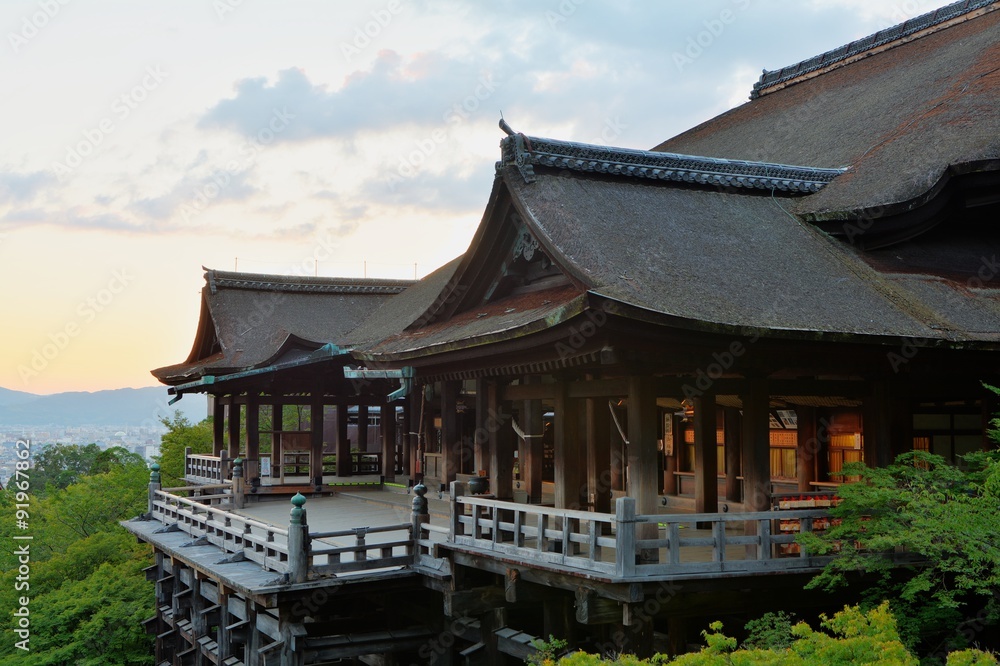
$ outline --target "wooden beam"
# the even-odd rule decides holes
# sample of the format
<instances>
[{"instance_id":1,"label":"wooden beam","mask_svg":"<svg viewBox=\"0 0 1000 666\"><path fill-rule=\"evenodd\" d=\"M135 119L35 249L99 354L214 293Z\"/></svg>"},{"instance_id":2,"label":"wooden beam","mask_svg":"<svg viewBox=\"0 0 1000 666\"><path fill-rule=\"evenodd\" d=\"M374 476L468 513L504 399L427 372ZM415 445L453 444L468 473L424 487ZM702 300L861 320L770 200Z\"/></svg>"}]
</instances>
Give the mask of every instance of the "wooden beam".
<instances>
[{"instance_id":1,"label":"wooden beam","mask_svg":"<svg viewBox=\"0 0 1000 666\"><path fill-rule=\"evenodd\" d=\"M519 462L521 476L530 504L540 504L542 500L542 491L544 452L543 434L544 430L542 401L537 399L523 401L521 413L523 422L521 426L525 436L520 448ZM527 377L524 381L529 385L536 385L540 381L538 377Z\"/></svg>"},{"instance_id":2,"label":"wooden beam","mask_svg":"<svg viewBox=\"0 0 1000 666\"><path fill-rule=\"evenodd\" d=\"M586 417L587 464L588 488L593 500L593 511L603 513L612 513L611 502L611 431L610 414L607 403L607 398L588 398L585 403Z\"/></svg>"},{"instance_id":3,"label":"wooden beam","mask_svg":"<svg viewBox=\"0 0 1000 666\"><path fill-rule=\"evenodd\" d=\"M357 443L355 445L359 452L365 453L369 452L369 410L367 404L358 403Z\"/></svg>"},{"instance_id":4,"label":"wooden beam","mask_svg":"<svg viewBox=\"0 0 1000 666\"><path fill-rule=\"evenodd\" d=\"M695 479L695 513L714 513L718 511L718 466L717 443L717 412L714 394L706 393L694 399Z\"/></svg>"},{"instance_id":5,"label":"wooden beam","mask_svg":"<svg viewBox=\"0 0 1000 666\"><path fill-rule=\"evenodd\" d=\"M310 402L310 446L311 450L310 463L310 476L314 485L318 487L323 484L323 441L324 419L324 406L321 398L317 396Z\"/></svg>"},{"instance_id":6,"label":"wooden beam","mask_svg":"<svg viewBox=\"0 0 1000 666\"><path fill-rule=\"evenodd\" d=\"M222 402L221 397L217 395L213 397L213 455L217 457L225 447L225 406Z\"/></svg>"},{"instance_id":7,"label":"wooden beam","mask_svg":"<svg viewBox=\"0 0 1000 666\"><path fill-rule=\"evenodd\" d=\"M348 437L348 405L344 402L338 402L336 409L337 429L336 452L337 450L336 467L337 477L348 477L353 475L353 470L350 441Z\"/></svg>"},{"instance_id":8,"label":"wooden beam","mask_svg":"<svg viewBox=\"0 0 1000 666\"><path fill-rule=\"evenodd\" d=\"M490 419L489 413L490 405L488 393L490 382L483 378L478 378L476 382L476 419L477 427L474 434L474 465L477 473L483 471L488 477L490 472L490 439L489 435Z\"/></svg>"},{"instance_id":9,"label":"wooden beam","mask_svg":"<svg viewBox=\"0 0 1000 666\"><path fill-rule=\"evenodd\" d=\"M568 393L570 398L620 398L628 395L628 380L624 378L616 378L612 379L592 379L583 381L569 382Z\"/></svg>"},{"instance_id":10,"label":"wooden beam","mask_svg":"<svg viewBox=\"0 0 1000 666\"><path fill-rule=\"evenodd\" d=\"M863 403L863 450L864 462L870 467L886 467L891 461L891 407L888 382L882 379L871 380L869 394L865 396Z\"/></svg>"},{"instance_id":11,"label":"wooden beam","mask_svg":"<svg viewBox=\"0 0 1000 666\"><path fill-rule=\"evenodd\" d=\"M796 405L795 409L797 418L796 441L796 463L797 487L799 491L804 492L814 490L810 483L816 481L816 455L818 450L817 423L816 408Z\"/></svg>"},{"instance_id":12,"label":"wooden beam","mask_svg":"<svg viewBox=\"0 0 1000 666\"><path fill-rule=\"evenodd\" d=\"M272 479L278 472L278 467L281 463L280 456L280 443L281 433L284 429L284 418L283 405L277 404L271 404L272 433L271 436L271 470Z\"/></svg>"},{"instance_id":13,"label":"wooden beam","mask_svg":"<svg viewBox=\"0 0 1000 666\"><path fill-rule=\"evenodd\" d=\"M597 596L593 590L581 586L576 592L576 601L575 606L577 622L586 625L610 624L622 621L622 607L619 602Z\"/></svg>"},{"instance_id":14,"label":"wooden beam","mask_svg":"<svg viewBox=\"0 0 1000 666\"><path fill-rule=\"evenodd\" d=\"M461 385L459 381L450 380L441 382L441 415L442 429L441 433L442 445L442 475L441 482L450 487L451 482L455 481L459 468L462 452L462 443L459 436L458 427L457 400Z\"/></svg>"},{"instance_id":15,"label":"wooden beam","mask_svg":"<svg viewBox=\"0 0 1000 666\"><path fill-rule=\"evenodd\" d=\"M556 508L581 509L582 505L581 490L582 472L580 462L580 440L578 428L579 421L576 409L576 401L569 398L567 384L560 382L554 401L554 478L555 504Z\"/></svg>"},{"instance_id":16,"label":"wooden beam","mask_svg":"<svg viewBox=\"0 0 1000 666\"><path fill-rule=\"evenodd\" d=\"M504 589L496 586L489 586L460 591L448 592L444 593L444 614L448 617L460 617L485 613L505 604L506 600Z\"/></svg>"},{"instance_id":17,"label":"wooden beam","mask_svg":"<svg viewBox=\"0 0 1000 666\"><path fill-rule=\"evenodd\" d=\"M680 468L679 462L684 442L680 419L672 414L666 417L665 423L670 423L670 433L664 433L666 450L665 455L663 490L665 495L677 495L677 478L675 474Z\"/></svg>"},{"instance_id":18,"label":"wooden beam","mask_svg":"<svg viewBox=\"0 0 1000 666\"><path fill-rule=\"evenodd\" d=\"M743 412L743 459L742 469L744 480L743 488L744 508L748 511L764 511L770 508L771 501L770 486L770 424L768 382L763 378L753 378L748 380L748 392L742 396ZM747 521L744 526L745 535L755 535L757 530L758 521ZM755 558L760 557L759 546L747 545L747 557Z\"/></svg>"},{"instance_id":19,"label":"wooden beam","mask_svg":"<svg viewBox=\"0 0 1000 666\"><path fill-rule=\"evenodd\" d=\"M240 443L241 406L232 404L227 407L228 417L228 452L231 459L239 458L241 441Z\"/></svg>"},{"instance_id":20,"label":"wooden beam","mask_svg":"<svg viewBox=\"0 0 1000 666\"><path fill-rule=\"evenodd\" d=\"M513 499L513 485L512 480L513 468L514 434L511 424L511 417L500 398L502 387L498 382L493 381L488 384L488 413L487 425L490 456L490 487L497 499L506 500Z\"/></svg>"},{"instance_id":21,"label":"wooden beam","mask_svg":"<svg viewBox=\"0 0 1000 666\"><path fill-rule=\"evenodd\" d=\"M502 400L509 401L550 400L555 396L556 384L543 384L537 381L533 381L530 383L525 383L513 385L504 385L502 393Z\"/></svg>"},{"instance_id":22,"label":"wooden beam","mask_svg":"<svg viewBox=\"0 0 1000 666\"><path fill-rule=\"evenodd\" d=\"M397 425L396 420L396 409L395 405L384 400L380 406L380 424L382 463L382 474L385 480L391 482L395 481Z\"/></svg>"},{"instance_id":23,"label":"wooden beam","mask_svg":"<svg viewBox=\"0 0 1000 666\"><path fill-rule=\"evenodd\" d=\"M724 440L726 481L725 486L725 499L730 502L742 502L742 486L740 481L742 448L742 427L740 414L738 409L730 407L724 407Z\"/></svg>"},{"instance_id":24,"label":"wooden beam","mask_svg":"<svg viewBox=\"0 0 1000 666\"><path fill-rule=\"evenodd\" d=\"M417 409L416 402L419 398L414 390L405 400L403 416L402 451L402 467L404 474L408 475L412 483L416 479L417 449L417 436L416 429Z\"/></svg>"},{"instance_id":25,"label":"wooden beam","mask_svg":"<svg viewBox=\"0 0 1000 666\"><path fill-rule=\"evenodd\" d=\"M651 376L633 376L629 378L627 444L627 495L636 500L636 512L640 515L656 514L658 506L658 486L657 445L658 433L656 396ZM639 539L656 539L657 526L654 522L638 526L636 533ZM646 561L655 560L656 550L643 552L640 557Z\"/></svg>"},{"instance_id":26,"label":"wooden beam","mask_svg":"<svg viewBox=\"0 0 1000 666\"><path fill-rule=\"evenodd\" d=\"M247 448L246 452L247 458L253 462L244 466L244 477L247 484L251 484L254 478L259 479L260 473L259 453L260 449L260 424L259 420L260 410L260 404L257 394L252 393L247 395Z\"/></svg>"}]
</instances>

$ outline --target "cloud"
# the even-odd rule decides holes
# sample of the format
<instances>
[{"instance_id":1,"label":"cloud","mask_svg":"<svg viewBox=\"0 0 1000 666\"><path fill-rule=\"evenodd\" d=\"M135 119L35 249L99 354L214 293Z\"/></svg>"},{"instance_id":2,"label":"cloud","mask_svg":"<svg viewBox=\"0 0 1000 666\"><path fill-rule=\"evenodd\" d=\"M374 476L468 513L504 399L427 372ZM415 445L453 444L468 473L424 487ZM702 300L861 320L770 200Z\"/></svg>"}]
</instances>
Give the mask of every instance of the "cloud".
<instances>
[{"instance_id":1,"label":"cloud","mask_svg":"<svg viewBox=\"0 0 1000 666\"><path fill-rule=\"evenodd\" d=\"M203 115L198 124L202 128L224 128L252 137L268 127L277 112L287 113L290 117L287 128L276 139L295 141L326 137L345 137L367 129L375 131L405 124L434 125L445 123L453 106L470 96L489 94L492 83L488 63L450 57L438 52L425 52L405 59L394 51L381 51L370 70L354 72L346 78L341 88L334 90L323 84L314 84L300 68L280 71L276 81L270 82L261 77L244 79L237 83L235 96L217 103Z\"/></svg>"},{"instance_id":2,"label":"cloud","mask_svg":"<svg viewBox=\"0 0 1000 666\"><path fill-rule=\"evenodd\" d=\"M160 221L171 220L185 205L198 212L221 202L244 202L259 194L261 190L251 183L252 167L241 171L231 173L223 169L216 169L211 171L187 172L166 192L158 196L139 199L129 204L129 209L139 215Z\"/></svg>"},{"instance_id":3,"label":"cloud","mask_svg":"<svg viewBox=\"0 0 1000 666\"><path fill-rule=\"evenodd\" d=\"M25 204L31 202L43 188L50 186L56 182L54 175L46 171L22 172L0 171L0 204Z\"/></svg>"}]
</instances>

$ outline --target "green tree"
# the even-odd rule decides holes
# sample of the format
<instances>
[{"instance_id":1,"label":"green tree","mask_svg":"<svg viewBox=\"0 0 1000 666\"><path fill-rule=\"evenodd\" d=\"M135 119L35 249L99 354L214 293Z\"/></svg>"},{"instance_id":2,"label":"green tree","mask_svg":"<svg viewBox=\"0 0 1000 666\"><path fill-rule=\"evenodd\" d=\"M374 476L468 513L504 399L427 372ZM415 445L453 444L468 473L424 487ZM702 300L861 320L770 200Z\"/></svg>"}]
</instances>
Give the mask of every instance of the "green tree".
<instances>
[{"instance_id":1,"label":"green tree","mask_svg":"<svg viewBox=\"0 0 1000 666\"><path fill-rule=\"evenodd\" d=\"M969 612L979 609L986 625L997 620L996 592L1000 589L1000 544L995 537L1000 531L1000 468L995 453L979 453L965 458L965 468L954 467L938 456L915 451L900 455L892 466L870 469L859 463L844 466L843 474L860 476L860 482L840 487L841 504L830 512L842 521L823 534L802 534L798 541L813 553L834 555L834 559L808 587L832 589L857 579L857 574L866 574L865 595L868 606L890 598L905 642L923 655L965 645L965 633L955 630ZM916 561L900 567L897 554L904 552Z\"/></svg>"},{"instance_id":2,"label":"green tree","mask_svg":"<svg viewBox=\"0 0 1000 666\"><path fill-rule=\"evenodd\" d=\"M189 420L177 410L171 418L162 418L161 421L168 431L161 437L160 456L156 459L161 468L162 484L166 487L184 485L184 459L185 449L190 447L193 453L211 454L213 450L213 424L212 417L207 418L199 423L192 425Z\"/></svg>"},{"instance_id":3,"label":"green tree","mask_svg":"<svg viewBox=\"0 0 1000 666\"><path fill-rule=\"evenodd\" d=\"M606 659L595 655L577 652L556 661L550 654L537 663L543 666L654 666L666 664L681 666L852 666L863 664L874 666L915 666L920 662L906 648L900 639L896 622L886 602L866 612L858 606L846 607L831 618L820 615L820 629L814 629L806 622L798 622L791 630L792 640L786 648L737 648L737 640L722 633L723 625L718 622L711 623L709 630L702 632L707 645L698 652L678 656L674 659L658 654L649 660L640 660L629 654ZM976 649L949 654L947 665L952 666L995 666L999 663L994 655Z\"/></svg>"},{"instance_id":4,"label":"green tree","mask_svg":"<svg viewBox=\"0 0 1000 666\"><path fill-rule=\"evenodd\" d=\"M123 531L98 533L73 543L65 551L39 563L33 563L29 591L15 591L15 570L0 576L0 603L5 608L19 608L17 596L30 595L30 652L17 649L12 639L0 642L0 665L36 666L59 664L86 665L153 664L151 637L144 634L142 621L155 613L153 589L144 578L142 569L152 564L149 551Z\"/></svg>"},{"instance_id":5,"label":"green tree","mask_svg":"<svg viewBox=\"0 0 1000 666\"><path fill-rule=\"evenodd\" d=\"M90 472L95 461L102 452L97 444L82 445L50 444L33 453L33 467L31 473L32 489L35 494L42 494L49 486L59 489L65 488Z\"/></svg>"}]
</instances>

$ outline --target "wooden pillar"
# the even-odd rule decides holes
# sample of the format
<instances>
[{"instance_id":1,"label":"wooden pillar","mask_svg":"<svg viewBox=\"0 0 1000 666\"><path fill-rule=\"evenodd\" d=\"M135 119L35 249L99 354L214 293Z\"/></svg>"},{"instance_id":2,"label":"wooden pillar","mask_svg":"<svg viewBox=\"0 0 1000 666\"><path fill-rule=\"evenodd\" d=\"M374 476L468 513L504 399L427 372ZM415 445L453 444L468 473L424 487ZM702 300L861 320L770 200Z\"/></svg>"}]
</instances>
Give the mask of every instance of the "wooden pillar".
<instances>
[{"instance_id":1,"label":"wooden pillar","mask_svg":"<svg viewBox=\"0 0 1000 666\"><path fill-rule=\"evenodd\" d=\"M528 504L539 504L542 500L542 484L544 453L544 444L543 437L544 429L542 400L525 400L522 407L522 429L525 435L519 458L521 476L528 498ZM537 383L534 378L527 378L525 383Z\"/></svg>"},{"instance_id":2,"label":"wooden pillar","mask_svg":"<svg viewBox=\"0 0 1000 666\"><path fill-rule=\"evenodd\" d=\"M623 492L626 490L627 462L627 454L625 442L617 426L612 423L611 430L611 484L612 490ZM618 412L620 421L623 422L623 427L627 422L627 417L621 418L621 411L619 408ZM610 407L609 409L609 420L610 418Z\"/></svg>"},{"instance_id":3,"label":"wooden pillar","mask_svg":"<svg viewBox=\"0 0 1000 666\"><path fill-rule=\"evenodd\" d=\"M280 404L271 404L271 411L272 426L271 443L271 479L273 479L278 472L279 466L281 463L281 433L284 429L284 406Z\"/></svg>"},{"instance_id":4,"label":"wooden pillar","mask_svg":"<svg viewBox=\"0 0 1000 666\"><path fill-rule=\"evenodd\" d=\"M816 408L798 405L795 408L797 420L797 432L796 463L797 487L800 492L806 492L816 489L810 484L816 480L816 457L818 449L817 423Z\"/></svg>"},{"instance_id":5,"label":"wooden pillar","mask_svg":"<svg viewBox=\"0 0 1000 666\"><path fill-rule=\"evenodd\" d=\"M644 612L641 604L636 604L623 604L623 613L629 616L629 624L623 624L620 629L622 652L633 654L642 659L648 659L654 655L654 632L653 619Z\"/></svg>"},{"instance_id":6,"label":"wooden pillar","mask_svg":"<svg viewBox=\"0 0 1000 666\"><path fill-rule=\"evenodd\" d=\"M227 628L231 623L231 616L229 610L229 598L230 596L225 586L219 583L217 595L217 602L220 606L219 621L216 636L217 650L221 661L232 655L232 645L230 633Z\"/></svg>"},{"instance_id":7,"label":"wooden pillar","mask_svg":"<svg viewBox=\"0 0 1000 666\"><path fill-rule=\"evenodd\" d=\"M678 656L687 652L687 622L685 617L676 615L672 615L668 617L667 625L668 633L668 654L673 657Z\"/></svg>"},{"instance_id":8,"label":"wooden pillar","mask_svg":"<svg viewBox=\"0 0 1000 666\"><path fill-rule=\"evenodd\" d=\"M572 646L574 642L573 631L576 625L573 599L561 592L543 599L543 632L546 637L550 636L567 641Z\"/></svg>"},{"instance_id":9,"label":"wooden pillar","mask_svg":"<svg viewBox=\"0 0 1000 666\"><path fill-rule=\"evenodd\" d=\"M817 427L815 463L817 480L826 482L831 480L829 473L829 439L830 413L828 409L822 408L817 408L816 412L817 418Z\"/></svg>"},{"instance_id":10,"label":"wooden pillar","mask_svg":"<svg viewBox=\"0 0 1000 666\"><path fill-rule=\"evenodd\" d=\"M888 386L889 395L890 425L889 429L890 447L890 462L894 461L897 456L913 449L913 425L909 393L907 387L891 381ZM988 422L987 418L984 423Z\"/></svg>"},{"instance_id":11,"label":"wooden pillar","mask_svg":"<svg viewBox=\"0 0 1000 666\"><path fill-rule=\"evenodd\" d=\"M462 444L460 440L458 428L457 399L462 384L458 381L446 381L441 383L441 436L442 440L441 457L441 482L448 487L456 478L459 468L462 451Z\"/></svg>"},{"instance_id":12,"label":"wooden pillar","mask_svg":"<svg viewBox=\"0 0 1000 666\"><path fill-rule=\"evenodd\" d=\"M592 398L585 401L586 416L587 463L588 475L588 489L593 498L593 511L601 513L612 513L611 500L611 431L610 416L606 398Z\"/></svg>"},{"instance_id":13,"label":"wooden pillar","mask_svg":"<svg viewBox=\"0 0 1000 666\"><path fill-rule=\"evenodd\" d=\"M886 381L881 379L877 379L869 382L870 392L864 399L863 406L863 455L865 464L870 467L886 467L891 461L891 413L888 385Z\"/></svg>"},{"instance_id":14,"label":"wooden pillar","mask_svg":"<svg viewBox=\"0 0 1000 666\"><path fill-rule=\"evenodd\" d=\"M314 486L318 487L323 484L323 437L324 415L323 390L317 390L312 393L310 404L310 446L311 450L310 461L310 477Z\"/></svg>"},{"instance_id":15,"label":"wooden pillar","mask_svg":"<svg viewBox=\"0 0 1000 666\"><path fill-rule=\"evenodd\" d=\"M236 402L236 396L230 396L230 403L228 407L228 451L230 459L238 458L240 454L241 407Z\"/></svg>"},{"instance_id":16,"label":"wooden pillar","mask_svg":"<svg viewBox=\"0 0 1000 666\"><path fill-rule=\"evenodd\" d=\"M651 376L633 376L628 378L627 475L627 495L636 500L636 511L638 515L656 514L658 504L657 459L657 414L656 397ZM636 534L638 539L654 539L658 532L655 522L637 526ZM641 561L655 561L656 550L640 552Z\"/></svg>"},{"instance_id":17,"label":"wooden pillar","mask_svg":"<svg viewBox=\"0 0 1000 666\"><path fill-rule=\"evenodd\" d=\"M771 488L770 469L770 436L769 397L766 378L753 377L746 380L747 388L746 393L741 396L743 406L742 443L743 502L746 511L762 511L770 509Z\"/></svg>"},{"instance_id":18,"label":"wooden pillar","mask_svg":"<svg viewBox=\"0 0 1000 666\"><path fill-rule=\"evenodd\" d=\"M725 466L726 472L725 499L730 502L742 502L742 486L740 482L742 444L741 446L742 427L738 408L724 407Z\"/></svg>"},{"instance_id":19,"label":"wooden pillar","mask_svg":"<svg viewBox=\"0 0 1000 666\"><path fill-rule=\"evenodd\" d=\"M353 475L353 468L350 441L348 437L348 405L344 402L338 402L336 409L337 427L337 442L336 440L337 462L336 469L338 477L348 477Z\"/></svg>"},{"instance_id":20,"label":"wooden pillar","mask_svg":"<svg viewBox=\"0 0 1000 666\"><path fill-rule=\"evenodd\" d=\"M664 495L677 495L677 480L676 473L679 469L679 458L683 440L679 420L676 416L669 416L670 433L664 432L665 457L663 487Z\"/></svg>"},{"instance_id":21,"label":"wooden pillar","mask_svg":"<svg viewBox=\"0 0 1000 666\"><path fill-rule=\"evenodd\" d=\"M383 400L380 406L381 442L382 462L382 475L386 481L394 482L396 466L396 440L397 436L396 409L394 404Z\"/></svg>"},{"instance_id":22,"label":"wooden pillar","mask_svg":"<svg viewBox=\"0 0 1000 666\"><path fill-rule=\"evenodd\" d=\"M581 443L579 436L579 417L575 409L576 403L568 397L568 383L560 380L554 400L554 488L556 508L580 510L582 504L581 491L582 473L579 451Z\"/></svg>"},{"instance_id":23,"label":"wooden pillar","mask_svg":"<svg viewBox=\"0 0 1000 666\"><path fill-rule=\"evenodd\" d=\"M412 407L413 397L411 394L404 399L403 408L403 431L401 435L401 469L403 474L408 476L412 480L416 474L413 468L413 463L415 459L413 452L415 448L414 442L413 411Z\"/></svg>"},{"instance_id":24,"label":"wooden pillar","mask_svg":"<svg viewBox=\"0 0 1000 666\"><path fill-rule=\"evenodd\" d=\"M717 442L717 416L716 403L714 394L708 393L694 399L695 475L695 513L718 513L718 465Z\"/></svg>"},{"instance_id":25,"label":"wooden pillar","mask_svg":"<svg viewBox=\"0 0 1000 666\"><path fill-rule=\"evenodd\" d=\"M259 422L260 408L259 397L256 393L248 392L247 401L247 457L250 462L244 465L244 477L247 485L253 487L259 485L260 475L260 464L259 460L260 454L260 426Z\"/></svg>"},{"instance_id":26,"label":"wooden pillar","mask_svg":"<svg viewBox=\"0 0 1000 666\"><path fill-rule=\"evenodd\" d=\"M641 515L647 515L656 512L658 499L657 491L658 485L656 477L657 471L656 459L657 447L657 415L656 398L650 377L629 377L628 383L629 387L627 421L628 453L627 460L628 466L627 495L636 500L636 512Z\"/></svg>"},{"instance_id":27,"label":"wooden pillar","mask_svg":"<svg viewBox=\"0 0 1000 666\"><path fill-rule=\"evenodd\" d=\"M490 471L490 446L489 425L490 421L489 412L489 382L484 378L478 378L476 382L476 420L477 426L474 436L474 461L476 472L484 471L488 477Z\"/></svg>"},{"instance_id":28,"label":"wooden pillar","mask_svg":"<svg viewBox=\"0 0 1000 666\"><path fill-rule=\"evenodd\" d=\"M369 412L367 404L358 404L357 442L355 446L360 453L365 453L369 452Z\"/></svg>"},{"instance_id":29,"label":"wooden pillar","mask_svg":"<svg viewBox=\"0 0 1000 666\"><path fill-rule=\"evenodd\" d=\"M220 452L225 448L225 407L220 396L214 394L213 399L213 456L219 456Z\"/></svg>"},{"instance_id":30,"label":"wooden pillar","mask_svg":"<svg viewBox=\"0 0 1000 666\"><path fill-rule=\"evenodd\" d=\"M510 421L510 414L500 399L501 389L499 382L493 381L488 384L487 392L488 414L487 426L490 455L490 486L497 499L506 500L513 500L513 489L512 478L513 468L514 434Z\"/></svg>"}]
</instances>

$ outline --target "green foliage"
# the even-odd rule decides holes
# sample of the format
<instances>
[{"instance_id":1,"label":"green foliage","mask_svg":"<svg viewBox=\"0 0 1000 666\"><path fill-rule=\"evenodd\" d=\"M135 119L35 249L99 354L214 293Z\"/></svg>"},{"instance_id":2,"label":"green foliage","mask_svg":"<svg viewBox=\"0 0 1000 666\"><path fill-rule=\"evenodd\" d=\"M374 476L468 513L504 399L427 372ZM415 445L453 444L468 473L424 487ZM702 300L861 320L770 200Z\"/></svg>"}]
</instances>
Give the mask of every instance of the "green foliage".
<instances>
[{"instance_id":1,"label":"green foliage","mask_svg":"<svg viewBox=\"0 0 1000 666\"><path fill-rule=\"evenodd\" d=\"M534 640L531 644L536 650L534 654L527 656L526 663L532 666L542 666L546 664L551 664L556 657L565 650L568 644L565 640L555 638L551 634L548 641L541 639Z\"/></svg>"},{"instance_id":2,"label":"green foliage","mask_svg":"<svg viewBox=\"0 0 1000 666\"><path fill-rule=\"evenodd\" d=\"M154 614L153 588L145 579L142 569L152 563L148 548L123 531L117 522L145 511L149 472L142 458L118 447L93 455L86 466L79 464L83 457L73 453L62 458L81 472L76 481L62 488L50 483L46 494L21 498L9 491L0 492L0 510L9 517L15 504L28 500L30 520L31 541L8 542L30 547L30 579L18 581L18 564L11 548L5 548L0 558L0 609L19 608L22 595L29 599L31 638L29 653L15 648L13 639L0 643L0 665L83 664L152 664L150 637L145 635L141 621ZM12 536L14 520L0 522L0 533L6 537ZM61 470L48 468L58 479Z\"/></svg>"},{"instance_id":3,"label":"green foliage","mask_svg":"<svg viewBox=\"0 0 1000 666\"><path fill-rule=\"evenodd\" d=\"M96 459L102 452L97 444L92 443L84 445L51 444L32 453L33 467L31 471L31 484L33 492L38 495L43 494L47 488L63 489L79 480L83 476L89 473Z\"/></svg>"},{"instance_id":4,"label":"green foliage","mask_svg":"<svg viewBox=\"0 0 1000 666\"><path fill-rule=\"evenodd\" d=\"M749 621L745 626L748 636L741 646L745 649L783 649L789 647L794 639L792 632L792 616L780 611L776 613L769 612L757 619Z\"/></svg>"},{"instance_id":5,"label":"green foliage","mask_svg":"<svg viewBox=\"0 0 1000 666\"><path fill-rule=\"evenodd\" d=\"M199 423L194 425L178 411L170 418L162 418L161 423L169 430L161 438L160 455L157 461L161 468L161 484L166 487L186 485L183 480L184 472L184 454L187 447L192 448L192 453L203 454L211 454L213 450L213 424L212 417L207 418Z\"/></svg>"},{"instance_id":6,"label":"green foliage","mask_svg":"<svg viewBox=\"0 0 1000 666\"><path fill-rule=\"evenodd\" d=\"M148 664L153 663L150 638L145 635L141 621L154 614L153 588L145 580L142 569L152 563L148 550L125 533L101 532L72 544L65 552L41 563L33 563L29 592L14 592L14 571L0 576L0 600L5 608L15 608L16 595L30 594L31 652L19 651L10 640L0 644L0 665L27 666L57 664L89 665Z\"/></svg>"},{"instance_id":7,"label":"green foliage","mask_svg":"<svg viewBox=\"0 0 1000 666\"><path fill-rule=\"evenodd\" d=\"M786 648L737 648L737 640L722 633L722 623L714 622L703 634L707 645L699 652L682 655L671 661L661 654L648 661L625 655L608 662L595 655L576 653L559 660L544 662L564 666L588 666L613 665L630 666L668 664L679 666L853 666L857 664L869 664L875 666L916 666L919 662L906 649L900 640L894 619L886 603L865 613L858 607L847 607L830 618L821 615L821 630L815 630L803 621L791 628L792 640ZM789 620L785 618L771 617L766 623L772 628L781 626ZM961 661L957 664L987 664L996 662Z\"/></svg>"},{"instance_id":8,"label":"green foliage","mask_svg":"<svg viewBox=\"0 0 1000 666\"><path fill-rule=\"evenodd\" d=\"M890 598L895 612L902 621L901 633L909 647L928 653L942 647L960 647L962 635L955 629L963 617L962 608L971 602L987 604L987 621L996 618L995 590L1000 589L1000 544L995 537L1000 531L1000 466L994 454L981 453L966 457L964 469L948 464L943 458L915 450L899 456L892 466L873 469L860 464L845 465L843 474L859 476L862 481L840 487L841 504L830 513L843 521L823 534L801 534L798 541L813 553L835 555L833 561L807 587L832 589L847 583L850 576L862 572L875 577L875 584L869 583L869 602ZM906 568L894 565L894 553L903 552L918 560Z\"/></svg>"},{"instance_id":9,"label":"green foliage","mask_svg":"<svg viewBox=\"0 0 1000 666\"><path fill-rule=\"evenodd\" d=\"M999 663L994 654L973 649L967 649L949 654L947 659L946 666L993 666Z\"/></svg>"}]
</instances>

